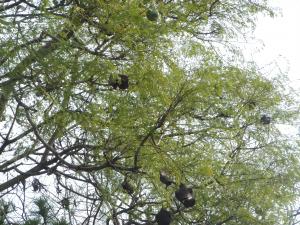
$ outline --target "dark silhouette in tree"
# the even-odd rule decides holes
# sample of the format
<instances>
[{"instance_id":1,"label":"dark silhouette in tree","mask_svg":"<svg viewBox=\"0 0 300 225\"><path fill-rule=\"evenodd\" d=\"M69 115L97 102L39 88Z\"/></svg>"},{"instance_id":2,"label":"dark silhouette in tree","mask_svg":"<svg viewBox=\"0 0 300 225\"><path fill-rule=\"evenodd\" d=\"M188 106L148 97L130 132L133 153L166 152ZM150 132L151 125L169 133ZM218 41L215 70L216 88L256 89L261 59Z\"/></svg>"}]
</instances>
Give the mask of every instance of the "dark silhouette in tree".
<instances>
[{"instance_id":1,"label":"dark silhouette in tree","mask_svg":"<svg viewBox=\"0 0 300 225\"><path fill-rule=\"evenodd\" d=\"M40 179L34 178L32 182L33 191L39 191L43 188L43 184L38 180Z\"/></svg>"},{"instance_id":2,"label":"dark silhouette in tree","mask_svg":"<svg viewBox=\"0 0 300 225\"><path fill-rule=\"evenodd\" d=\"M271 117L266 115L262 115L260 120L263 125L267 125L271 123Z\"/></svg>"},{"instance_id":3,"label":"dark silhouette in tree","mask_svg":"<svg viewBox=\"0 0 300 225\"><path fill-rule=\"evenodd\" d=\"M186 185L181 183L178 190L175 192L175 196L177 200L178 200L186 207L192 207L194 206L196 202L194 196L193 197L193 192L192 188L187 187Z\"/></svg>"},{"instance_id":4,"label":"dark silhouette in tree","mask_svg":"<svg viewBox=\"0 0 300 225\"><path fill-rule=\"evenodd\" d=\"M121 185L122 185L122 187L128 194L132 195L134 193L134 189L133 185L129 182L127 177L125 177L125 178Z\"/></svg>"},{"instance_id":5,"label":"dark silhouette in tree","mask_svg":"<svg viewBox=\"0 0 300 225\"><path fill-rule=\"evenodd\" d=\"M156 214L155 218L158 225L168 225L170 224L172 220L172 216L171 212L170 212L167 210L163 208L161 208L161 210Z\"/></svg>"},{"instance_id":6,"label":"dark silhouette in tree","mask_svg":"<svg viewBox=\"0 0 300 225\"><path fill-rule=\"evenodd\" d=\"M112 75L110 76L108 84L114 89L116 90L118 87L120 90L124 90L128 89L129 85L129 80L128 75L120 74L116 77L112 76Z\"/></svg>"},{"instance_id":7,"label":"dark silhouette in tree","mask_svg":"<svg viewBox=\"0 0 300 225\"><path fill-rule=\"evenodd\" d=\"M119 87L121 90L125 90L128 89L129 85L129 79L127 75L121 74L119 75L120 79Z\"/></svg>"},{"instance_id":8,"label":"dark silhouette in tree","mask_svg":"<svg viewBox=\"0 0 300 225\"><path fill-rule=\"evenodd\" d=\"M160 171L160 181L167 186L166 187L166 188L171 185L175 183L169 176L165 171Z\"/></svg>"},{"instance_id":9,"label":"dark silhouette in tree","mask_svg":"<svg viewBox=\"0 0 300 225\"><path fill-rule=\"evenodd\" d=\"M148 9L146 13L146 16L148 20L153 21L157 21L158 17L158 12L156 10L152 9Z\"/></svg>"}]
</instances>

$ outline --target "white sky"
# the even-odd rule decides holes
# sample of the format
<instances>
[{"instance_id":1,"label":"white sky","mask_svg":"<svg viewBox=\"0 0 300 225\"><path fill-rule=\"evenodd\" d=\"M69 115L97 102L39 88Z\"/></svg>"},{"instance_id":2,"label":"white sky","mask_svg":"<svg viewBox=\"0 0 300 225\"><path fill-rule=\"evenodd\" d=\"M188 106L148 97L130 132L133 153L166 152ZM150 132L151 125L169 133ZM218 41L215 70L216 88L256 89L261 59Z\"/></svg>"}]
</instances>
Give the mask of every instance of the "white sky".
<instances>
[{"instance_id":1,"label":"white sky","mask_svg":"<svg viewBox=\"0 0 300 225\"><path fill-rule=\"evenodd\" d=\"M254 60L266 75L276 75L281 72L289 76L290 81L290 85L294 88L297 93L300 93L300 0L269 0L272 6L280 9L278 17L272 18L261 16L258 18L257 25L254 35L258 40L244 45L246 57ZM281 131L287 135L299 135L300 131L300 126L282 126Z\"/></svg>"},{"instance_id":2,"label":"white sky","mask_svg":"<svg viewBox=\"0 0 300 225\"><path fill-rule=\"evenodd\" d=\"M283 72L288 74L289 77L292 82L292 86L300 89L300 0L270 0L271 4L277 7L281 8L281 16L270 18L260 16L257 22L257 27L255 33L256 38L262 41L257 47L257 41L251 50L253 59L257 62L259 66L266 67L266 71L275 72L279 69Z\"/></svg>"}]
</instances>

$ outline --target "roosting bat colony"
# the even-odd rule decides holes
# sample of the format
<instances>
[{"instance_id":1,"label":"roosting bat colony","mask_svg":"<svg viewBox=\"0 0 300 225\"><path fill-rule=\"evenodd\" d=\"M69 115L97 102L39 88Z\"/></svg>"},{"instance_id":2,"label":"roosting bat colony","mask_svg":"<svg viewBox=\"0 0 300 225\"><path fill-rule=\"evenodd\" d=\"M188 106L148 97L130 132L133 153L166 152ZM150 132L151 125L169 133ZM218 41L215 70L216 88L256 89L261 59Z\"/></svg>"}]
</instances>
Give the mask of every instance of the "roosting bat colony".
<instances>
[{"instance_id":1,"label":"roosting bat colony","mask_svg":"<svg viewBox=\"0 0 300 225\"><path fill-rule=\"evenodd\" d=\"M175 192L175 198L185 207L181 208L180 208L176 211L178 212L185 208L189 208L194 206L196 203L195 197L194 197L192 188L182 183L181 182L178 188ZM158 225L169 225L172 221L172 214L177 212L171 212L165 208L161 208L159 212L155 215L155 221L156 221ZM176 185L176 184L165 171L160 171L160 181L167 186L165 187L167 188L172 184ZM130 182L126 176L125 178L121 185L125 192L131 195L134 193L134 187Z\"/></svg>"}]
</instances>

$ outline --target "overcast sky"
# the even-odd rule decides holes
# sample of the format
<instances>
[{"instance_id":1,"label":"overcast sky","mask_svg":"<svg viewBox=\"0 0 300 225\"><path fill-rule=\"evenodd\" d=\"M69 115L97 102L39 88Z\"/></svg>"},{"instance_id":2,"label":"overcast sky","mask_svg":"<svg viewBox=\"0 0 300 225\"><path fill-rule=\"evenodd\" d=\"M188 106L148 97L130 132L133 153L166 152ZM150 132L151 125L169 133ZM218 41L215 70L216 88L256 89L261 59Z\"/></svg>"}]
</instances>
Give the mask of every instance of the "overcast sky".
<instances>
[{"instance_id":1,"label":"overcast sky","mask_svg":"<svg viewBox=\"0 0 300 225\"><path fill-rule=\"evenodd\" d=\"M290 81L290 85L294 88L297 93L300 93L300 0L269 0L273 6L280 8L280 12L278 16L274 18L260 16L257 22L257 27L254 34L257 39L256 41L248 43L245 47L247 56L251 59L257 62L257 63L267 75L275 75L281 72L288 75ZM300 131L300 126L282 126L282 132L289 135L299 135Z\"/></svg>"},{"instance_id":2,"label":"overcast sky","mask_svg":"<svg viewBox=\"0 0 300 225\"><path fill-rule=\"evenodd\" d=\"M257 28L255 32L255 35L257 39L261 40L261 42L257 42L253 45L251 50L253 59L262 67L266 68L267 71L276 73L279 68L282 72L287 73L292 83L293 87L297 87L300 88L300 62L299 58L300 52L300 0L269 0L276 7L281 8L281 15L275 18L259 17L257 24Z\"/></svg>"}]
</instances>

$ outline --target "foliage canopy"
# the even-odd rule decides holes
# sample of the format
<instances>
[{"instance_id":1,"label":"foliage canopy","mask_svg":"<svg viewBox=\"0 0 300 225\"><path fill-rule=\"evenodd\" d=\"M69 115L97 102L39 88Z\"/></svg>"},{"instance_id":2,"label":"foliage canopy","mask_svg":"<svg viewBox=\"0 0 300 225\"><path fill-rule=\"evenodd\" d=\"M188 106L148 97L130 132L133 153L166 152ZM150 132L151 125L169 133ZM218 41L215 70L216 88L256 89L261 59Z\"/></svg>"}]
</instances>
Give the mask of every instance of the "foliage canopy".
<instances>
[{"instance_id":1,"label":"foliage canopy","mask_svg":"<svg viewBox=\"0 0 300 225\"><path fill-rule=\"evenodd\" d=\"M297 197L298 167L297 140L288 138L281 133L277 125L291 122L297 115L292 98L284 89L280 79L268 79L260 74L254 65L239 66L224 61L210 44L214 42L221 43L254 26L256 13L274 14L266 0L206 0L200 1L178 0L42 0L0 0L0 99L1 126L0 167L0 191L1 195L0 224L132 224L139 225L160 223L159 215L171 213L172 224L264 224L287 224L288 216L285 209ZM187 185L196 201L195 207L184 207L185 201L178 201L174 194L178 189L180 183ZM171 181L167 188L160 177L162 170Z\"/></svg>"}]
</instances>

